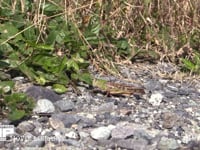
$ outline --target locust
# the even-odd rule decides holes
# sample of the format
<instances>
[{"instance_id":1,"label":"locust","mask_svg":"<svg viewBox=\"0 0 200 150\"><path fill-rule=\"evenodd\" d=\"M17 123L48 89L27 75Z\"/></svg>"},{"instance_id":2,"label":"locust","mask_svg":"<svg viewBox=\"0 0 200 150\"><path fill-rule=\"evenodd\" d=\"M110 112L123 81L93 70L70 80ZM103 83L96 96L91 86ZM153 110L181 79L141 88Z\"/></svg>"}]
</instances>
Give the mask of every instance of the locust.
<instances>
[{"instance_id":1,"label":"locust","mask_svg":"<svg viewBox=\"0 0 200 150\"><path fill-rule=\"evenodd\" d=\"M93 87L95 87L94 92L99 91L103 93L106 93L106 95L110 95L125 96L129 96L133 95L138 94L140 95L145 94L144 88L140 87L136 87L134 86L121 83L110 82L105 80L99 79L93 79Z\"/></svg>"}]
</instances>

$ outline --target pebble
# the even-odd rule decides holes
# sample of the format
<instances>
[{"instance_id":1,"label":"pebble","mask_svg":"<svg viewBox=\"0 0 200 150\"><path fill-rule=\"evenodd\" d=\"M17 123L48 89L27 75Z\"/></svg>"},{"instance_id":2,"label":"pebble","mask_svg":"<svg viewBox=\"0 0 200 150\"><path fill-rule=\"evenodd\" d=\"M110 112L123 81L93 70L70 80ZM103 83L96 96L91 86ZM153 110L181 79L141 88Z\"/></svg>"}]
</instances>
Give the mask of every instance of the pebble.
<instances>
[{"instance_id":1,"label":"pebble","mask_svg":"<svg viewBox=\"0 0 200 150\"><path fill-rule=\"evenodd\" d=\"M161 150L175 150L180 147L179 143L174 139L165 137L162 137L160 140L159 144L158 142L158 149Z\"/></svg>"},{"instance_id":2,"label":"pebble","mask_svg":"<svg viewBox=\"0 0 200 150\"><path fill-rule=\"evenodd\" d=\"M162 101L164 97L161 93L154 93L156 94L152 94L149 100L148 100L150 104L152 104L154 106L159 106Z\"/></svg>"},{"instance_id":3,"label":"pebble","mask_svg":"<svg viewBox=\"0 0 200 150\"><path fill-rule=\"evenodd\" d=\"M47 99L53 102L60 100L61 100L61 97L52 90L50 89L39 86L32 86L28 88L25 93L29 96L34 98L36 100L43 99Z\"/></svg>"},{"instance_id":4,"label":"pebble","mask_svg":"<svg viewBox=\"0 0 200 150\"><path fill-rule=\"evenodd\" d=\"M139 150L145 150L147 149L148 141L144 139L125 139L117 141L117 146L124 149L128 149Z\"/></svg>"},{"instance_id":5,"label":"pebble","mask_svg":"<svg viewBox=\"0 0 200 150\"><path fill-rule=\"evenodd\" d=\"M112 128L113 130L115 127L111 125L106 127L105 126L96 128L92 130L90 134L93 139L98 140L104 140L108 139L111 135Z\"/></svg>"},{"instance_id":6,"label":"pebble","mask_svg":"<svg viewBox=\"0 0 200 150\"><path fill-rule=\"evenodd\" d=\"M65 127L64 123L60 120L54 117L55 118L49 118L49 122L52 128L55 129L60 129L65 128Z\"/></svg>"},{"instance_id":7,"label":"pebble","mask_svg":"<svg viewBox=\"0 0 200 150\"><path fill-rule=\"evenodd\" d=\"M112 135L111 133L113 140L114 138L119 139L124 139L133 135L134 135L134 130L135 130L133 126L119 126L117 127L112 130Z\"/></svg>"},{"instance_id":8,"label":"pebble","mask_svg":"<svg viewBox=\"0 0 200 150\"><path fill-rule=\"evenodd\" d=\"M24 134L24 133L33 131L35 128L34 124L30 122L26 121L22 122L18 125L18 126L16 130L18 133Z\"/></svg>"},{"instance_id":9,"label":"pebble","mask_svg":"<svg viewBox=\"0 0 200 150\"><path fill-rule=\"evenodd\" d=\"M29 147L38 147L36 148L43 147L45 144L45 138L38 137L40 138L34 137L35 138L26 144L28 148Z\"/></svg>"},{"instance_id":10,"label":"pebble","mask_svg":"<svg viewBox=\"0 0 200 150\"><path fill-rule=\"evenodd\" d=\"M53 103L47 99L39 99L37 102L37 103L34 109L33 108L33 112L37 113L38 114L50 114L55 112L55 107Z\"/></svg>"},{"instance_id":11,"label":"pebble","mask_svg":"<svg viewBox=\"0 0 200 150\"><path fill-rule=\"evenodd\" d=\"M71 127L71 125L78 123L81 119L81 117L77 115L73 114L58 113L57 114L53 114L51 117L53 118L51 119L57 119L61 121L62 121L66 128L67 127Z\"/></svg>"},{"instance_id":12,"label":"pebble","mask_svg":"<svg viewBox=\"0 0 200 150\"><path fill-rule=\"evenodd\" d=\"M60 110L60 111L64 112L71 111L74 109L75 109L75 107L74 103L66 100L60 100L55 102L55 106L57 106Z\"/></svg>"}]
</instances>

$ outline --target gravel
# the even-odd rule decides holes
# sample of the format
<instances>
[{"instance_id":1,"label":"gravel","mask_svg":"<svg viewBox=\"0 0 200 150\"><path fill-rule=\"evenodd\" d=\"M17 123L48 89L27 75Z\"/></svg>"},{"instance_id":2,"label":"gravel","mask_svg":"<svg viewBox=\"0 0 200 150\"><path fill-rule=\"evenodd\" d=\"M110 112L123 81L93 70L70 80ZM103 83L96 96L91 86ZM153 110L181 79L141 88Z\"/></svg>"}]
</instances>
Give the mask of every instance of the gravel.
<instances>
[{"instance_id":1,"label":"gravel","mask_svg":"<svg viewBox=\"0 0 200 150\"><path fill-rule=\"evenodd\" d=\"M122 76L130 78L127 80L120 80L112 76L100 76L102 78L114 81L128 83L139 83L145 87L145 94L127 97L113 96L109 97L103 94L91 92L92 90L82 86L78 87L82 91L82 95L77 95L70 91L62 95L58 95L48 88L32 85L23 90L36 100L36 105L33 111L33 116L26 120L22 120L19 124L15 124L15 133L10 137L10 141L0 141L0 149L32 149L36 147L42 149L64 149L81 150L85 149L92 150L116 149L147 150L178 150L200 149L200 87L200 79L197 77L188 76L181 73L177 67L169 63L158 63L157 65L143 64L135 64L127 66L119 66ZM12 122L5 118L4 120L1 120L1 124L8 124L12 125ZM20 80L21 84L25 84L21 81L26 79L18 77L15 81ZM95 76L99 76L96 72L92 72Z\"/></svg>"}]
</instances>

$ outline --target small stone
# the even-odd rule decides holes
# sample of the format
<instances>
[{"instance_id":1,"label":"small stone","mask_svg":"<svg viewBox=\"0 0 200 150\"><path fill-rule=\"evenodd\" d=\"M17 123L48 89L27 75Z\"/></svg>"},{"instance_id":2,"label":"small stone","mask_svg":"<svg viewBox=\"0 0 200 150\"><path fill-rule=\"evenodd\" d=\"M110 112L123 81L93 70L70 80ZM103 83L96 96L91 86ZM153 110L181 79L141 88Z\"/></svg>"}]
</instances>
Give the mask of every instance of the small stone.
<instances>
[{"instance_id":1,"label":"small stone","mask_svg":"<svg viewBox=\"0 0 200 150\"><path fill-rule=\"evenodd\" d=\"M56 118L49 118L49 122L52 128L55 129L60 129L65 128L65 127L64 123L60 120Z\"/></svg>"},{"instance_id":2,"label":"small stone","mask_svg":"<svg viewBox=\"0 0 200 150\"><path fill-rule=\"evenodd\" d=\"M167 85L167 89L169 89L169 90L174 92L178 92L178 88L174 86L170 85Z\"/></svg>"},{"instance_id":3,"label":"small stone","mask_svg":"<svg viewBox=\"0 0 200 150\"><path fill-rule=\"evenodd\" d=\"M59 114L54 114L50 117L52 117L52 119L57 119L61 121L62 121L66 128L67 127L71 127L71 125L78 123L80 121L81 117L77 115L73 114L57 113Z\"/></svg>"},{"instance_id":4,"label":"small stone","mask_svg":"<svg viewBox=\"0 0 200 150\"><path fill-rule=\"evenodd\" d=\"M134 127L130 126L121 126L117 127L112 130L112 135L111 133L113 140L114 138L119 139L124 139L134 134Z\"/></svg>"},{"instance_id":5,"label":"small stone","mask_svg":"<svg viewBox=\"0 0 200 150\"><path fill-rule=\"evenodd\" d=\"M89 137L89 133L83 132L85 131L80 131L79 134L80 138L83 138L81 139Z\"/></svg>"},{"instance_id":6,"label":"small stone","mask_svg":"<svg viewBox=\"0 0 200 150\"><path fill-rule=\"evenodd\" d=\"M66 137L72 139L76 139L76 140L80 139L80 137L77 132L71 131L70 132L65 134Z\"/></svg>"},{"instance_id":7,"label":"small stone","mask_svg":"<svg viewBox=\"0 0 200 150\"><path fill-rule=\"evenodd\" d=\"M148 80L145 84L144 82L145 89L150 90L148 91L153 91L162 89L162 84L158 81L154 79L152 80Z\"/></svg>"},{"instance_id":8,"label":"small stone","mask_svg":"<svg viewBox=\"0 0 200 150\"><path fill-rule=\"evenodd\" d=\"M114 102L107 102L109 103L105 103L99 106L98 111L101 112L109 112L114 110L115 108Z\"/></svg>"},{"instance_id":9,"label":"small stone","mask_svg":"<svg viewBox=\"0 0 200 150\"><path fill-rule=\"evenodd\" d=\"M175 150L179 148L180 146L180 145L175 139L164 137L162 137L159 142L157 147L158 147L159 150Z\"/></svg>"},{"instance_id":10,"label":"small stone","mask_svg":"<svg viewBox=\"0 0 200 150\"><path fill-rule=\"evenodd\" d=\"M168 112L164 112L166 113L163 113L161 117L162 117L163 121L163 125L162 123L163 128L170 129L174 127L175 125L179 125L176 123L178 123L179 117L174 113Z\"/></svg>"},{"instance_id":11,"label":"small stone","mask_svg":"<svg viewBox=\"0 0 200 150\"><path fill-rule=\"evenodd\" d=\"M142 139L129 139L123 140L125 139L117 141L116 143L118 147L126 149L139 150L147 150L148 141L147 140L140 138Z\"/></svg>"},{"instance_id":12,"label":"small stone","mask_svg":"<svg viewBox=\"0 0 200 150\"><path fill-rule=\"evenodd\" d=\"M75 109L75 107L74 103L66 100L60 100L56 102L55 101L55 106L57 106L60 110L60 111L64 112L71 111L74 109Z\"/></svg>"},{"instance_id":13,"label":"small stone","mask_svg":"<svg viewBox=\"0 0 200 150\"><path fill-rule=\"evenodd\" d=\"M162 94L158 93L154 94L152 94L149 100L149 104L150 103L154 106L159 106L162 101L164 97Z\"/></svg>"},{"instance_id":14,"label":"small stone","mask_svg":"<svg viewBox=\"0 0 200 150\"><path fill-rule=\"evenodd\" d=\"M40 137L34 137L36 138L32 138L34 139L26 144L28 147L43 147L45 144L45 139Z\"/></svg>"},{"instance_id":15,"label":"small stone","mask_svg":"<svg viewBox=\"0 0 200 150\"><path fill-rule=\"evenodd\" d=\"M17 132L21 134L21 133L24 134L22 133L33 131L35 127L33 124L27 121L23 121L25 122L21 122L16 129Z\"/></svg>"},{"instance_id":16,"label":"small stone","mask_svg":"<svg viewBox=\"0 0 200 150\"><path fill-rule=\"evenodd\" d=\"M56 100L61 100L61 97L53 91L54 90L49 89L39 86L33 86L29 87L26 91L26 94L31 97L32 97L36 100L43 99L47 99L53 102L58 101Z\"/></svg>"},{"instance_id":17,"label":"small stone","mask_svg":"<svg viewBox=\"0 0 200 150\"><path fill-rule=\"evenodd\" d=\"M111 127L107 126L109 127L100 127L92 130L90 134L93 139L98 140L105 140L109 138L111 134L111 132L113 128L110 126Z\"/></svg>"},{"instance_id":18,"label":"small stone","mask_svg":"<svg viewBox=\"0 0 200 150\"><path fill-rule=\"evenodd\" d=\"M47 114L51 114L51 113L55 112L55 107L52 102L47 99L40 99L39 101L38 99L36 106L33 110L33 112L40 114L41 113Z\"/></svg>"}]
</instances>

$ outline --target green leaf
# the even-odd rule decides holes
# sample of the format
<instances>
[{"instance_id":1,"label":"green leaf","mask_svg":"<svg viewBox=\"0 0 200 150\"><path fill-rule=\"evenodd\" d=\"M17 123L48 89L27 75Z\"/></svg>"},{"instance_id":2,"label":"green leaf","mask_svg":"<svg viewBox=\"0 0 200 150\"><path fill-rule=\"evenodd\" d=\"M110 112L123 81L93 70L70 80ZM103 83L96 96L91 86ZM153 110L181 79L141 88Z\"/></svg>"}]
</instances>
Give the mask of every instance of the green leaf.
<instances>
[{"instance_id":1,"label":"green leaf","mask_svg":"<svg viewBox=\"0 0 200 150\"><path fill-rule=\"evenodd\" d=\"M25 30L23 34L25 39L28 41L36 41L37 39L37 35L35 30L37 30L33 27L31 28L30 28L26 30ZM28 23L26 26L28 27L28 26L32 24Z\"/></svg>"},{"instance_id":2,"label":"green leaf","mask_svg":"<svg viewBox=\"0 0 200 150\"><path fill-rule=\"evenodd\" d=\"M8 68L9 67L9 63L8 63L4 61L0 60L0 68Z\"/></svg>"},{"instance_id":3,"label":"green leaf","mask_svg":"<svg viewBox=\"0 0 200 150\"><path fill-rule=\"evenodd\" d=\"M0 71L0 80L7 80L11 78L10 75L2 71Z\"/></svg>"},{"instance_id":4,"label":"green leaf","mask_svg":"<svg viewBox=\"0 0 200 150\"><path fill-rule=\"evenodd\" d=\"M31 67L29 67L24 63L22 63L22 64L18 66L18 67L22 73L23 73L31 80L37 79L37 77L34 71Z\"/></svg>"},{"instance_id":5,"label":"green leaf","mask_svg":"<svg viewBox=\"0 0 200 150\"><path fill-rule=\"evenodd\" d=\"M67 66L67 59L65 55L64 57L62 57L61 61L58 67L59 68L58 71L59 74L64 71L65 71L65 69Z\"/></svg>"},{"instance_id":6,"label":"green leaf","mask_svg":"<svg viewBox=\"0 0 200 150\"><path fill-rule=\"evenodd\" d=\"M2 89L4 93L10 92L12 88L13 88L15 83L12 81L1 81L0 84L0 89Z\"/></svg>"},{"instance_id":7,"label":"green leaf","mask_svg":"<svg viewBox=\"0 0 200 150\"><path fill-rule=\"evenodd\" d=\"M79 71L79 67L77 63L72 59L71 59L67 61L67 68L70 69L70 68L73 69L77 72Z\"/></svg>"},{"instance_id":8,"label":"green leaf","mask_svg":"<svg viewBox=\"0 0 200 150\"><path fill-rule=\"evenodd\" d=\"M54 91L60 94L64 93L68 90L67 89L64 85L60 84L55 84L52 86Z\"/></svg>"},{"instance_id":9,"label":"green leaf","mask_svg":"<svg viewBox=\"0 0 200 150\"><path fill-rule=\"evenodd\" d=\"M15 40L16 41L23 39L22 38L21 34L20 34L16 36L15 35L18 33L18 29L11 23L7 22L9 23L0 24L0 34L1 32L0 36L2 39L6 39L5 40L10 38L15 36Z\"/></svg>"},{"instance_id":10,"label":"green leaf","mask_svg":"<svg viewBox=\"0 0 200 150\"><path fill-rule=\"evenodd\" d=\"M54 45L55 41L56 41L56 37L57 37L59 33L56 31L55 30L51 31L48 35L48 37L46 41L48 42L45 42L49 45Z\"/></svg>"},{"instance_id":11,"label":"green leaf","mask_svg":"<svg viewBox=\"0 0 200 150\"><path fill-rule=\"evenodd\" d=\"M81 73L83 74L79 75L79 80L84 82L90 85L92 85L92 78L90 74L88 73Z\"/></svg>"},{"instance_id":12,"label":"green leaf","mask_svg":"<svg viewBox=\"0 0 200 150\"><path fill-rule=\"evenodd\" d=\"M58 6L51 3L46 3L44 6L44 11L51 12L57 12L61 10L62 10L60 6L59 8Z\"/></svg>"},{"instance_id":13,"label":"green leaf","mask_svg":"<svg viewBox=\"0 0 200 150\"><path fill-rule=\"evenodd\" d=\"M14 121L22 119L25 115L26 114L24 110L13 110L8 116L8 118L12 121Z\"/></svg>"},{"instance_id":14,"label":"green leaf","mask_svg":"<svg viewBox=\"0 0 200 150\"><path fill-rule=\"evenodd\" d=\"M38 76L40 77L36 78L36 82L41 85L45 85L47 82L47 81L44 76Z\"/></svg>"},{"instance_id":15,"label":"green leaf","mask_svg":"<svg viewBox=\"0 0 200 150\"><path fill-rule=\"evenodd\" d=\"M195 64L194 64L189 60L182 58L181 60L183 63L185 68L187 68L189 70L193 71L195 68Z\"/></svg>"},{"instance_id":16,"label":"green leaf","mask_svg":"<svg viewBox=\"0 0 200 150\"><path fill-rule=\"evenodd\" d=\"M13 120L17 120L22 118L22 117L30 115L32 112L33 107L34 109L34 104L35 104L33 100L34 99L32 99L28 97L23 93L14 93L10 95L6 95L4 99L5 104L9 111L8 118L9 116L9 119Z\"/></svg>"},{"instance_id":17,"label":"green leaf","mask_svg":"<svg viewBox=\"0 0 200 150\"><path fill-rule=\"evenodd\" d=\"M36 51L45 50L49 51L50 49L50 51L54 50L54 47L52 45L42 44L37 44L29 42L27 42L28 44L36 49Z\"/></svg>"}]
</instances>

